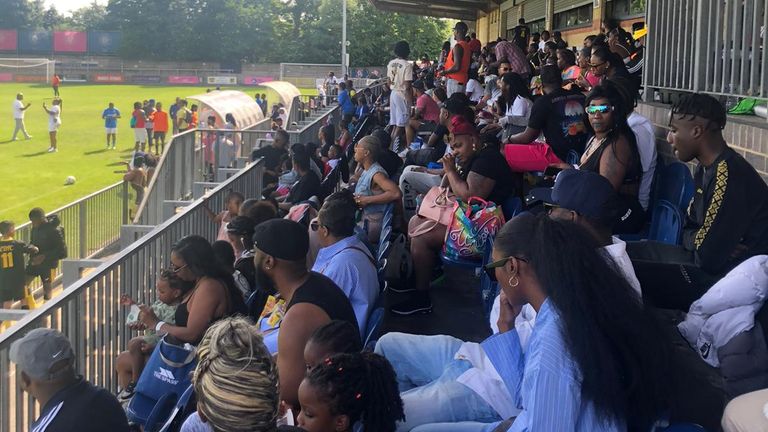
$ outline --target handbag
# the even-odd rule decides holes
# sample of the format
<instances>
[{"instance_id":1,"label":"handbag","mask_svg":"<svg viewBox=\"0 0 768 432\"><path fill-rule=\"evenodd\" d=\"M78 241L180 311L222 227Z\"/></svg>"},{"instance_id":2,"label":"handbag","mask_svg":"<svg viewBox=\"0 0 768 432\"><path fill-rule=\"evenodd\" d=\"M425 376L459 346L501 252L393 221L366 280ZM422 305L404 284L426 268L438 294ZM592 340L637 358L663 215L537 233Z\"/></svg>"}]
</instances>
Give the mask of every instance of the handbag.
<instances>
[{"instance_id":1,"label":"handbag","mask_svg":"<svg viewBox=\"0 0 768 432\"><path fill-rule=\"evenodd\" d=\"M507 162L513 172L519 172L544 171L550 164L563 163L555 154L549 145L545 143L536 141L530 144L508 144L504 146L504 154Z\"/></svg>"},{"instance_id":2,"label":"handbag","mask_svg":"<svg viewBox=\"0 0 768 432\"><path fill-rule=\"evenodd\" d=\"M418 209L418 215L428 220L409 231L409 237L419 236L428 232L437 227L438 224L445 226L449 225L453 217L453 211L456 201L455 195L447 187L433 186L424 197Z\"/></svg>"},{"instance_id":3,"label":"handbag","mask_svg":"<svg viewBox=\"0 0 768 432\"><path fill-rule=\"evenodd\" d=\"M457 200L452 213L453 218L447 230L443 248L443 253L446 257L457 260L481 261L489 238L493 238L505 222L504 216L501 207L490 201L484 200L478 197L471 197L467 202Z\"/></svg>"}]
</instances>

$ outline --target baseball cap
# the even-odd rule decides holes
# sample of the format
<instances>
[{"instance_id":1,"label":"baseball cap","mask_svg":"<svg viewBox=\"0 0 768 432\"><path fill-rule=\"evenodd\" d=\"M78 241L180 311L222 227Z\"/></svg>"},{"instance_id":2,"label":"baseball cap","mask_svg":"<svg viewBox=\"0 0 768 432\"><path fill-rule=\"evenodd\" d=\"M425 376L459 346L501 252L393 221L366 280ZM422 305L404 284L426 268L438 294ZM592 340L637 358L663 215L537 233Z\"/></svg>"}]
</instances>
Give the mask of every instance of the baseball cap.
<instances>
[{"instance_id":1,"label":"baseball cap","mask_svg":"<svg viewBox=\"0 0 768 432\"><path fill-rule=\"evenodd\" d=\"M413 80L412 87L415 89L417 89L423 92L425 91L425 84L423 80L419 79L414 81Z\"/></svg>"},{"instance_id":2,"label":"baseball cap","mask_svg":"<svg viewBox=\"0 0 768 432\"><path fill-rule=\"evenodd\" d=\"M235 216L226 226L226 231L235 235L251 235L254 231L254 224L253 220L249 217L245 216Z\"/></svg>"},{"instance_id":3,"label":"baseball cap","mask_svg":"<svg viewBox=\"0 0 768 432\"><path fill-rule=\"evenodd\" d=\"M307 228L299 223L286 219L272 219L257 225L254 231L253 238L254 247L275 258L290 261L297 261L306 257L309 249L309 241Z\"/></svg>"},{"instance_id":4,"label":"baseball cap","mask_svg":"<svg viewBox=\"0 0 768 432\"><path fill-rule=\"evenodd\" d=\"M560 172L555 179L554 188L537 188L532 190L526 200L528 202L542 201L546 204L563 208L574 211L581 215L602 221L615 223L621 215L625 213L627 209L620 199L609 181L604 177L594 172L576 169L567 169Z\"/></svg>"},{"instance_id":5,"label":"baseball cap","mask_svg":"<svg viewBox=\"0 0 768 432\"><path fill-rule=\"evenodd\" d=\"M40 328L29 332L22 338L12 343L9 354L10 360L16 364L20 369L33 379L44 381L49 381L54 378L55 372L50 371L54 365L64 360L74 361L74 355L70 341L60 332L52 329Z\"/></svg>"}]
</instances>

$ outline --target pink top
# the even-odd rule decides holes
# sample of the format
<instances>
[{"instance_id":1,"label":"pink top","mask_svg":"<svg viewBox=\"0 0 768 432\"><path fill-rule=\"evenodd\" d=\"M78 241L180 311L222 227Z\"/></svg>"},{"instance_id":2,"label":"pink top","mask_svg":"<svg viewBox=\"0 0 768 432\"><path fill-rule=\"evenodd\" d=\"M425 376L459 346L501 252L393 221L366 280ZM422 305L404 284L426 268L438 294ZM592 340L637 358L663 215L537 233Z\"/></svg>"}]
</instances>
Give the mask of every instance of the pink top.
<instances>
[{"instance_id":1,"label":"pink top","mask_svg":"<svg viewBox=\"0 0 768 432\"><path fill-rule=\"evenodd\" d=\"M426 121L430 121L436 123L439 121L440 109L436 102L432 98L426 94L422 94L422 95L418 97L416 103L416 107L421 113L422 118Z\"/></svg>"}]
</instances>

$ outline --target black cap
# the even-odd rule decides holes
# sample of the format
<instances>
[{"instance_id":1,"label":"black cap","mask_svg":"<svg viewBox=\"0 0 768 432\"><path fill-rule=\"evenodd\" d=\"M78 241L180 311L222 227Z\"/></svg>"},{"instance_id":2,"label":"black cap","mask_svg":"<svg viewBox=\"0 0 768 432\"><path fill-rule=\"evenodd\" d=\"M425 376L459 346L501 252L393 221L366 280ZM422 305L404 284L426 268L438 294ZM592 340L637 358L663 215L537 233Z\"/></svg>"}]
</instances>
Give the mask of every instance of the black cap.
<instances>
[{"instance_id":1,"label":"black cap","mask_svg":"<svg viewBox=\"0 0 768 432\"><path fill-rule=\"evenodd\" d=\"M626 205L622 203L610 182L604 177L594 172L576 169L567 169L558 174L553 188L534 188L526 199L527 202L542 201L547 204L560 207L574 211L581 215L608 223L615 223L621 215L627 211Z\"/></svg>"},{"instance_id":2,"label":"black cap","mask_svg":"<svg viewBox=\"0 0 768 432\"><path fill-rule=\"evenodd\" d=\"M419 79L412 82L412 87L415 89L417 89L423 92L425 91L425 84L423 80Z\"/></svg>"},{"instance_id":3,"label":"black cap","mask_svg":"<svg viewBox=\"0 0 768 432\"><path fill-rule=\"evenodd\" d=\"M255 223L250 217L244 216L235 216L226 226L226 231L233 234L243 236L252 235L254 231L254 227Z\"/></svg>"},{"instance_id":4,"label":"black cap","mask_svg":"<svg viewBox=\"0 0 768 432\"><path fill-rule=\"evenodd\" d=\"M286 219L272 219L257 225L254 231L253 238L254 247L275 258L290 261L298 261L305 258L308 252L309 246L309 241L307 228L296 222Z\"/></svg>"}]
</instances>

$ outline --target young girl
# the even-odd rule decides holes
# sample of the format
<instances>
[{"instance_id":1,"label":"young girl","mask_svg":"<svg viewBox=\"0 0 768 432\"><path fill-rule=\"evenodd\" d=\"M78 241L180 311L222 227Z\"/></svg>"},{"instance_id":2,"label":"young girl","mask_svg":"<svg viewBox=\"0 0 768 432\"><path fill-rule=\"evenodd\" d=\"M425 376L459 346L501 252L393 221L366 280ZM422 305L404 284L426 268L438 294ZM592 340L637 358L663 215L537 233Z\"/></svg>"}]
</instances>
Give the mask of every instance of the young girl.
<instances>
[{"instance_id":1,"label":"young girl","mask_svg":"<svg viewBox=\"0 0 768 432\"><path fill-rule=\"evenodd\" d=\"M334 320L316 330L312 335L305 346L304 351L304 357L308 373L324 360L338 354L347 353L356 353L362 351L362 345L359 330L354 326L346 321Z\"/></svg>"},{"instance_id":2,"label":"young girl","mask_svg":"<svg viewBox=\"0 0 768 432\"><path fill-rule=\"evenodd\" d=\"M239 210L241 205L245 199L242 193L231 191L227 194L226 201L226 209L216 214L205 204L204 207L207 212L209 217L212 221L220 226L218 231L217 240L222 240L229 241L229 239L226 228L228 222L233 218L239 214Z\"/></svg>"},{"instance_id":3,"label":"young girl","mask_svg":"<svg viewBox=\"0 0 768 432\"><path fill-rule=\"evenodd\" d=\"M399 392L394 371L389 363L384 357L371 353L358 353L340 354L323 361L308 373L299 387L298 396L302 409L298 417L298 425L308 432L345 432L357 429L356 424L359 421L366 432L395 432L396 422L404 419L403 405Z\"/></svg>"},{"instance_id":4,"label":"young girl","mask_svg":"<svg viewBox=\"0 0 768 432\"><path fill-rule=\"evenodd\" d=\"M132 338L127 344L127 358L124 352L118 357L117 368L119 385L124 388L119 395L119 400L124 401L130 398L133 394L134 387L143 370L145 365L155 346L159 341L159 337L153 329L147 329L145 335ZM191 287L188 283L178 278L172 270L162 270L156 282L157 300L150 306L159 319L167 323L174 323L176 308L185 294ZM120 305L130 307L136 304L134 300L127 295L123 294L120 299ZM132 327L135 322L128 325Z\"/></svg>"},{"instance_id":5,"label":"young girl","mask_svg":"<svg viewBox=\"0 0 768 432\"><path fill-rule=\"evenodd\" d=\"M50 109L47 107L45 102L43 102L43 108L49 116L49 130L50 146L47 152L57 152L57 132L61 124L61 105L62 101L58 98L53 98L53 105Z\"/></svg>"},{"instance_id":6,"label":"young girl","mask_svg":"<svg viewBox=\"0 0 768 432\"><path fill-rule=\"evenodd\" d=\"M324 177L327 177L330 173L338 164L341 158L342 151L340 145L334 144L328 149L328 156L324 166Z\"/></svg>"}]
</instances>

